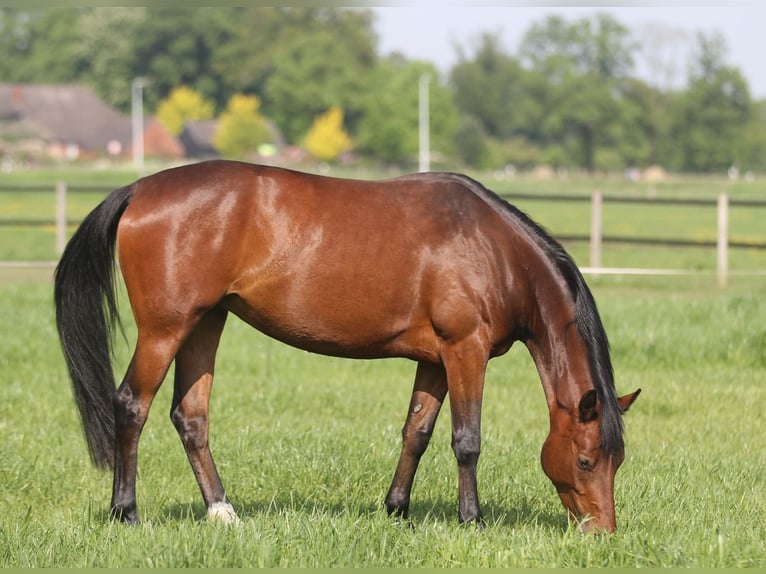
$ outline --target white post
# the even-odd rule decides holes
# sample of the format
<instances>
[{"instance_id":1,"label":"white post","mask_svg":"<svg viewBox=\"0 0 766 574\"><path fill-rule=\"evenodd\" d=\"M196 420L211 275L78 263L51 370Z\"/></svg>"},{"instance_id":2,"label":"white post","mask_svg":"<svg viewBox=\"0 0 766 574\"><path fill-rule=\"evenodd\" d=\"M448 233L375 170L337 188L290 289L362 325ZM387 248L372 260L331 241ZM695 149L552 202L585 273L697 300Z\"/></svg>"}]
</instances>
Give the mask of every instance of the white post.
<instances>
[{"instance_id":1,"label":"white post","mask_svg":"<svg viewBox=\"0 0 766 574\"><path fill-rule=\"evenodd\" d=\"M590 241L590 266L594 269L600 269L602 264L602 209L603 197L601 192L597 190L592 192L591 201L591 218Z\"/></svg>"},{"instance_id":2,"label":"white post","mask_svg":"<svg viewBox=\"0 0 766 574\"><path fill-rule=\"evenodd\" d=\"M135 78L132 83L131 112L132 110L132 137L133 159L135 168L139 172L143 170L144 160L144 140L143 109L143 96L144 78Z\"/></svg>"},{"instance_id":3,"label":"white post","mask_svg":"<svg viewBox=\"0 0 766 574\"><path fill-rule=\"evenodd\" d=\"M728 223L729 219L728 214L729 201L727 193L721 193L718 197L717 217L718 221L717 248L717 275L719 287L726 287L728 276Z\"/></svg>"},{"instance_id":4,"label":"white post","mask_svg":"<svg viewBox=\"0 0 766 574\"><path fill-rule=\"evenodd\" d=\"M66 209L67 183L59 181L56 185L55 191L56 201L55 223L56 229L56 252L57 256L61 256L65 248L67 236L67 218Z\"/></svg>"},{"instance_id":5,"label":"white post","mask_svg":"<svg viewBox=\"0 0 766 574\"><path fill-rule=\"evenodd\" d=\"M430 170L430 129L429 125L430 121L429 114L429 88L430 76L427 74L422 74L419 80L419 172L425 172Z\"/></svg>"}]
</instances>

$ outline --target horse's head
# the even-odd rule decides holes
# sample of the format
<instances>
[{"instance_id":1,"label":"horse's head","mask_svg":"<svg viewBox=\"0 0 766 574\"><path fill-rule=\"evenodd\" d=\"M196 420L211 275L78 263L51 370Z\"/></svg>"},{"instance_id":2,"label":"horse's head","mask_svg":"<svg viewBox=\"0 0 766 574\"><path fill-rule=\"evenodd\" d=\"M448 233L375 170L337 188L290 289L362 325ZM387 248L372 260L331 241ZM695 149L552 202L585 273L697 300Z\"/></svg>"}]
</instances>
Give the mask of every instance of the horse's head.
<instances>
[{"instance_id":1,"label":"horse's head","mask_svg":"<svg viewBox=\"0 0 766 574\"><path fill-rule=\"evenodd\" d=\"M543 469L555 486L563 504L570 514L582 522L583 532L595 530L615 531L616 527L614 500L614 478L617 470L624 459L624 450L608 455L602 447L600 416L601 408L596 390L589 390L581 398L578 405L571 407L558 403L551 411L551 430L543 446L541 458ZM640 389L633 393L619 398L618 403L624 413L640 394Z\"/></svg>"}]
</instances>

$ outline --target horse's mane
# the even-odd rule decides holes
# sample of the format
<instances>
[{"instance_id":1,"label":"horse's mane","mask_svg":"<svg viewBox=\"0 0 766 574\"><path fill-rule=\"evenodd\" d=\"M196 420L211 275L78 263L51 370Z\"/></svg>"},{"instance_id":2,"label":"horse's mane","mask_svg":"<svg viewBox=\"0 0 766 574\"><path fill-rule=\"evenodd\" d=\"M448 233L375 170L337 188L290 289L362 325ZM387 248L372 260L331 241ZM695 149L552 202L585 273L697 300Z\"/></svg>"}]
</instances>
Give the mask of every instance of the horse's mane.
<instances>
[{"instance_id":1,"label":"horse's mane","mask_svg":"<svg viewBox=\"0 0 766 574\"><path fill-rule=\"evenodd\" d=\"M576 315L575 322L579 333L585 343L587 349L593 385L598 394L601 405L600 426L603 447L608 456L624 451L622 411L618 403L607 335L600 317L594 298L582 274L574 261L559 242L526 214L471 178L456 174L449 174L478 196L522 226L547 255L566 282L576 305Z\"/></svg>"}]
</instances>

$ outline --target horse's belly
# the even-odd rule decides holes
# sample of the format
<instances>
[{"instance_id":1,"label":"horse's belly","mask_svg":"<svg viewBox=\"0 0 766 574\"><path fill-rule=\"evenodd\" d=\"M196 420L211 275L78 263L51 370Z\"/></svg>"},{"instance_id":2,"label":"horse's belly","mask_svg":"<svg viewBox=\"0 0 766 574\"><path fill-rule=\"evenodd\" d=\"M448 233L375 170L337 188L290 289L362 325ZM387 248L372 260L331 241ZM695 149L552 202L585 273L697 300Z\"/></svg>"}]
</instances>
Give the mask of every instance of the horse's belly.
<instances>
[{"instance_id":1,"label":"horse's belly","mask_svg":"<svg viewBox=\"0 0 766 574\"><path fill-rule=\"evenodd\" d=\"M421 321L390 307L377 305L369 301L355 300L348 294L327 295L298 302L284 296L272 295L255 300L238 295L228 296L224 301L224 307L261 332L292 346L324 355L354 358L372 358L402 356L420 360L435 360L438 355L438 346L430 321Z\"/></svg>"}]
</instances>

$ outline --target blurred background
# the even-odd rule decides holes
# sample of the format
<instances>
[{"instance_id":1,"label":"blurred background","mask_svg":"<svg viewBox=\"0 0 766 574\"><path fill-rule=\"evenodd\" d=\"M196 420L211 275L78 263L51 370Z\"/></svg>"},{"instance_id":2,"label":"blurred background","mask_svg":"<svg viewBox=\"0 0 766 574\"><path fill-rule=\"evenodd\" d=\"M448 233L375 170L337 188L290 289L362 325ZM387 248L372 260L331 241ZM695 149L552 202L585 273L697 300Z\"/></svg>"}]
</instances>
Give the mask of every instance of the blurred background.
<instances>
[{"instance_id":1,"label":"blurred background","mask_svg":"<svg viewBox=\"0 0 766 574\"><path fill-rule=\"evenodd\" d=\"M377 8L159 7L134 8L62 7L0 9L0 153L4 170L47 161L129 161L136 156L169 160L220 156L295 165L316 162L389 166L407 171L423 167L424 153L428 168L561 171L620 172L633 179L668 172L732 174L751 177L766 170L766 74L763 65L762 8L743 6L710 8L396 7Z\"/></svg>"}]
</instances>

